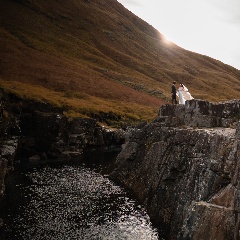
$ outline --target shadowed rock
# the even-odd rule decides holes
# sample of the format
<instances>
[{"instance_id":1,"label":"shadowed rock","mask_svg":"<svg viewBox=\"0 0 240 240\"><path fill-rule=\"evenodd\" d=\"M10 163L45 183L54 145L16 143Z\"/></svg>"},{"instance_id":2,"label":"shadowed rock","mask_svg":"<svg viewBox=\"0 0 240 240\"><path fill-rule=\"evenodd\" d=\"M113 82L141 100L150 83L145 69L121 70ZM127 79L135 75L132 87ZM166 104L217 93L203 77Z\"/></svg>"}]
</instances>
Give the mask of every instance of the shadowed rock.
<instances>
[{"instance_id":1,"label":"shadowed rock","mask_svg":"<svg viewBox=\"0 0 240 240\"><path fill-rule=\"evenodd\" d=\"M225 240L240 239L240 150L240 124L239 119L240 101L236 100L223 103L211 103L199 100L192 100L183 105L165 105L160 109L158 118L154 122L147 125L142 129L133 134L117 158L115 170L111 177L123 183L132 190L145 205L150 216L161 229L165 229L164 238L169 239L212 239Z\"/></svg>"}]
</instances>

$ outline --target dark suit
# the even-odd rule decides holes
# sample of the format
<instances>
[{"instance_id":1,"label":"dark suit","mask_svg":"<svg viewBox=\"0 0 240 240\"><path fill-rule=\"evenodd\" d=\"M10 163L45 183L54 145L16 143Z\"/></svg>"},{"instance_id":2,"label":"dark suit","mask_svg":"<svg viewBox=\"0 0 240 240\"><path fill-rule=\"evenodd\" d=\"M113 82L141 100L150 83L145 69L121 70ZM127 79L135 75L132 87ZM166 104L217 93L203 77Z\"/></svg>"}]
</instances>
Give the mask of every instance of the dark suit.
<instances>
[{"instance_id":1,"label":"dark suit","mask_svg":"<svg viewBox=\"0 0 240 240\"><path fill-rule=\"evenodd\" d=\"M175 104L173 103L177 104L176 95L176 88L174 84L172 86L172 93L171 91L172 95L172 104Z\"/></svg>"}]
</instances>

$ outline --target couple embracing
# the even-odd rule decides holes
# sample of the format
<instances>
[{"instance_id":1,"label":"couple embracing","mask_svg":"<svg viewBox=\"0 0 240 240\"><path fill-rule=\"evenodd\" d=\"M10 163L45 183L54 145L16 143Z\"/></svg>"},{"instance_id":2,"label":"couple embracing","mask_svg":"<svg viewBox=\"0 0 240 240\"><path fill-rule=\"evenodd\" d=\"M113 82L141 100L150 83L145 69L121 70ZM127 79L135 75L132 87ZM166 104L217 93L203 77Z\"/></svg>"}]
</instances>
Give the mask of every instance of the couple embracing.
<instances>
[{"instance_id":1,"label":"couple embracing","mask_svg":"<svg viewBox=\"0 0 240 240\"><path fill-rule=\"evenodd\" d=\"M178 95L179 104L185 104L186 99L187 100L189 100L193 99L193 98L187 88L182 84L181 82L179 87L177 91L175 86L176 82L174 80L172 87L172 104L177 104L176 96L177 97Z\"/></svg>"}]
</instances>

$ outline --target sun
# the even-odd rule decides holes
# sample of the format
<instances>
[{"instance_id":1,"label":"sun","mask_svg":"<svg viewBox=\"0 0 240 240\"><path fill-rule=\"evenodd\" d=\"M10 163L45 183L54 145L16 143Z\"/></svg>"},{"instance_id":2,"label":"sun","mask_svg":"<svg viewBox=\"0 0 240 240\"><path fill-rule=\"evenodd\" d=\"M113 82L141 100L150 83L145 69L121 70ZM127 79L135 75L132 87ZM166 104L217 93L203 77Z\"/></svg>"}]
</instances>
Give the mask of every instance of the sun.
<instances>
[{"instance_id":1,"label":"sun","mask_svg":"<svg viewBox=\"0 0 240 240\"><path fill-rule=\"evenodd\" d=\"M164 43L168 45L171 45L173 42L167 38L164 34L161 34L161 38Z\"/></svg>"}]
</instances>

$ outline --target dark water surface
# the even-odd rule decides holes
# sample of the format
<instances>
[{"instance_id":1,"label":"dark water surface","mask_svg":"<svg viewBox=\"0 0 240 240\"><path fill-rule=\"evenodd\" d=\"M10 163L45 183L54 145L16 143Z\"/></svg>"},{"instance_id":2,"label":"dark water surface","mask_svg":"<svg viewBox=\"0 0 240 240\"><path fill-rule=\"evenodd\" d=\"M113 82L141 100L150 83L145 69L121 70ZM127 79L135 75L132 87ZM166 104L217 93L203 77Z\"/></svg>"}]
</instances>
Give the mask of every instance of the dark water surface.
<instances>
[{"instance_id":1,"label":"dark water surface","mask_svg":"<svg viewBox=\"0 0 240 240\"><path fill-rule=\"evenodd\" d=\"M110 154L110 158L106 153L104 155L100 154L89 156L83 161L50 163L40 166L39 164L33 165L20 165L16 171L8 178L6 198L4 202L4 209L1 209L1 216L4 220L4 226L0 231L0 239L27 239L31 240L40 239L87 239L112 240L117 239L136 240L159 240L157 231L151 224L150 220L144 208L135 201L122 187L118 186L108 179L109 168L110 164L108 164L115 156Z\"/></svg>"}]
</instances>

